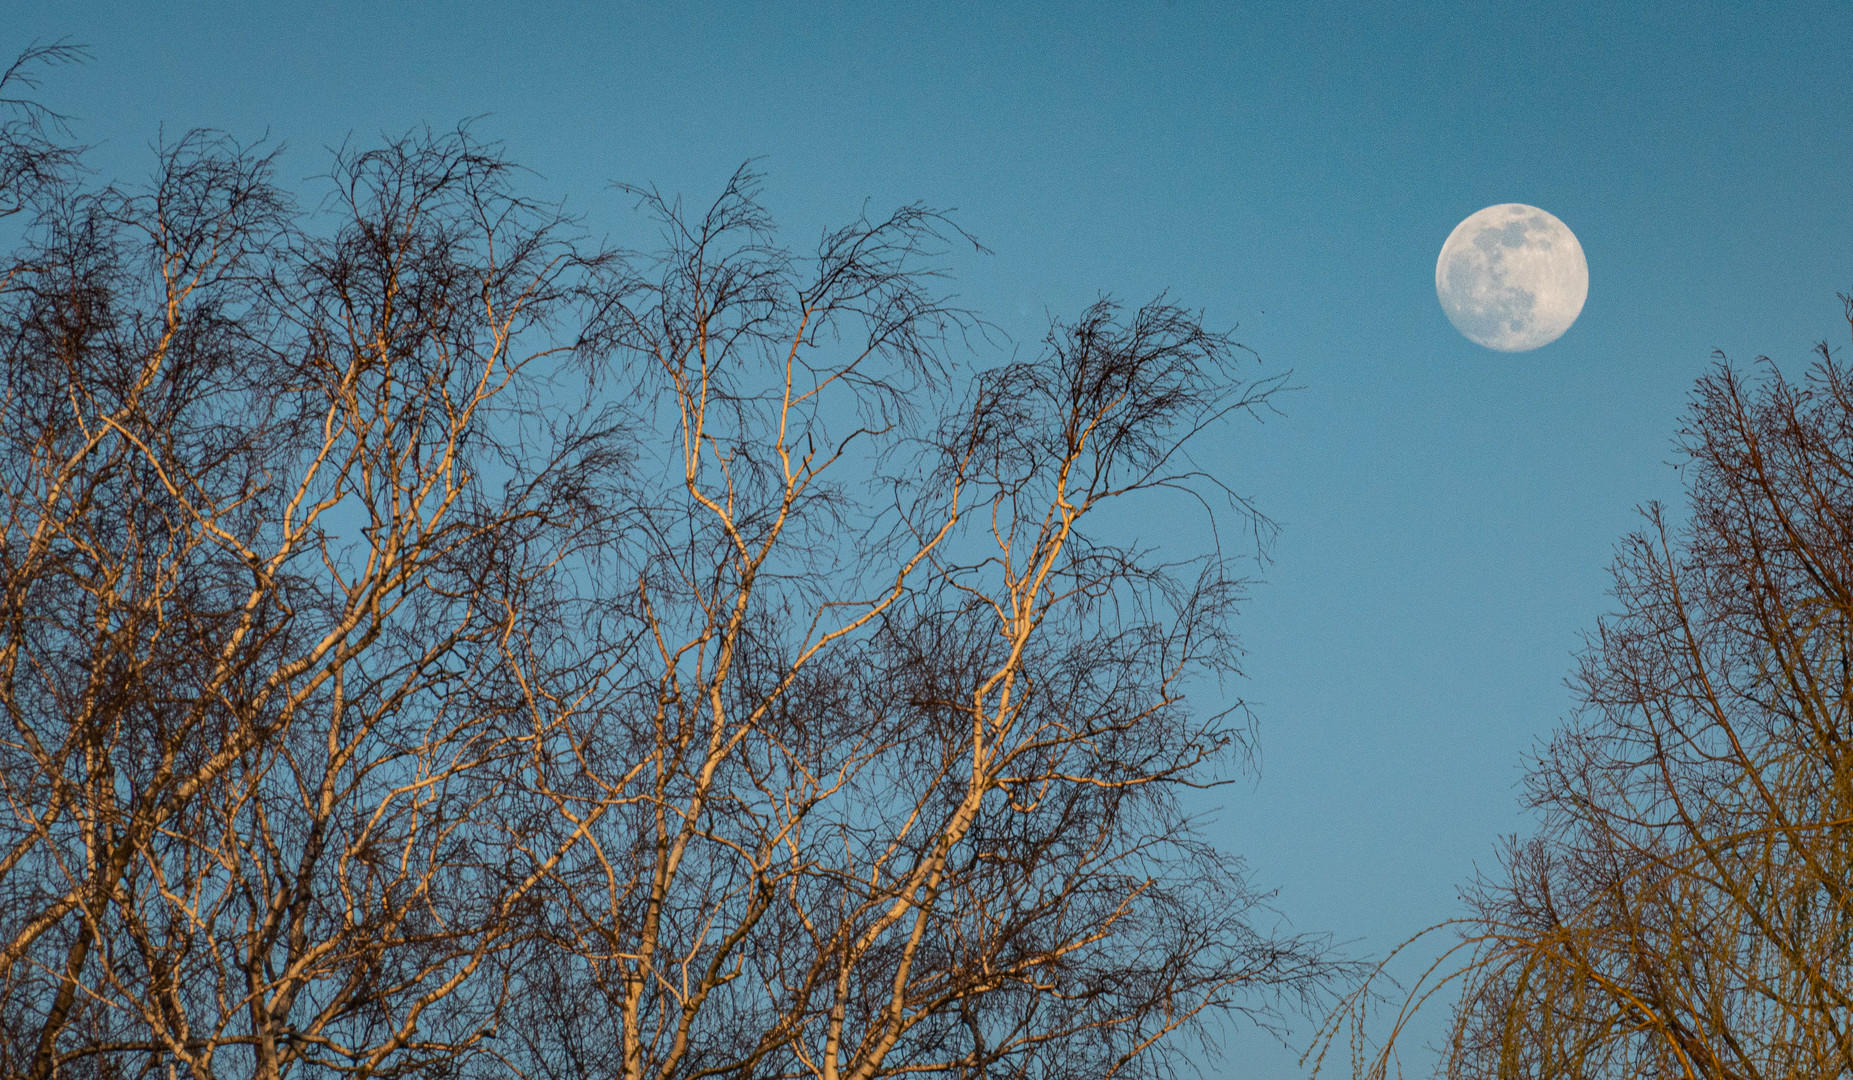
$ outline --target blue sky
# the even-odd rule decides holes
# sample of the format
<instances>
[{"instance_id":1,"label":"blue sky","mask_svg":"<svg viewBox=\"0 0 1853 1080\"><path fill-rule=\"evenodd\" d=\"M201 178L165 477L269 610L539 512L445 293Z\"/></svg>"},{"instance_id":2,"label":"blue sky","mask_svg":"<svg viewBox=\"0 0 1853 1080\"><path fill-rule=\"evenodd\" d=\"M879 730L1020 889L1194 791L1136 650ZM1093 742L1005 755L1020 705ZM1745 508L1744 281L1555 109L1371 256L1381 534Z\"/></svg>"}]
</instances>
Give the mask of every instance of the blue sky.
<instances>
[{"instance_id":1,"label":"blue sky","mask_svg":"<svg viewBox=\"0 0 1853 1080\"><path fill-rule=\"evenodd\" d=\"M1163 289L1225 326L1299 386L1278 417L1222 435L1199 458L1284 526L1243 623L1265 762L1259 780L1218 791L1213 826L1302 929L1328 929L1372 952L1455 912L1455 888L1516 828L1521 755L1571 708L1564 680L1581 637L1605 608L1606 564L1642 501L1680 499L1671 446L1687 390L1715 351L1800 365L1815 340L1847 341L1836 293L1853 287L1852 7L1843 3L1400 4L1057 4L79 3L15 0L5 18L7 48L60 37L91 46L93 60L49 79L46 100L74 117L104 174L143 171L154 138L201 125L288 142L285 176L317 173L327 145L467 119L539 174L532 184L621 236L630 205L607 181L651 182L702 201L746 158L760 158L770 207L795 242L860 211L918 200L947 207L996 254L956 259L960 295L1025 344L1103 291L1137 303ZM1435 255L1454 224L1481 207L1510 200L1545 207L1576 231L1590 262L1589 300L1565 337L1537 352L1498 355L1467 342L1446 322L1432 290ZM1229 1076L1290 1076L1294 1055L1237 1031L1222 1069Z\"/></svg>"}]
</instances>

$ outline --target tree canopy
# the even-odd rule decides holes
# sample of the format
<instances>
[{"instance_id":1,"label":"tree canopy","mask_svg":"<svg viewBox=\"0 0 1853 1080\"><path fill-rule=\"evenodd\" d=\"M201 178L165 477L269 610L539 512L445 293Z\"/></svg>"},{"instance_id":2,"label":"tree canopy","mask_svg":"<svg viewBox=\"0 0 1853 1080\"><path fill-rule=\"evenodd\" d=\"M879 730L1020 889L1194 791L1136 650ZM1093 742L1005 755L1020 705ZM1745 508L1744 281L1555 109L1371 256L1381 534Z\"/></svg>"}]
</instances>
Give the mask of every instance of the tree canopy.
<instances>
[{"instance_id":1,"label":"tree canopy","mask_svg":"<svg viewBox=\"0 0 1853 1080\"><path fill-rule=\"evenodd\" d=\"M464 128L336 151L318 191L279 186L271 152L205 131L164 143L146 183L95 184L49 114L26 102L0 137L0 204L24 225L0 275L0 702L0 1074L35 1077L256 1075L618 1077L1147 1076L1177 1063L1180 1035L1220 1012L1259 1016L1325 988L1340 968L1320 938L1277 933L1237 860L1198 836L1178 796L1248 750L1244 716L1188 696L1235 665L1241 553L1154 550L1106 513L1137 492L1246 517L1247 505L1190 465L1184 449L1204 429L1263 405L1278 387L1229 336L1165 297L1133 309L1105 300L1053 325L1039 350L991 364L982 320L946 299L943 262L969 236L931 207L858 218L802 250L780 240L748 170L700 210L651 189L625 189L660 232L654 251L615 250L522 189L519 170ZM8 74L7 91L65 52L40 50Z\"/></svg>"}]
</instances>

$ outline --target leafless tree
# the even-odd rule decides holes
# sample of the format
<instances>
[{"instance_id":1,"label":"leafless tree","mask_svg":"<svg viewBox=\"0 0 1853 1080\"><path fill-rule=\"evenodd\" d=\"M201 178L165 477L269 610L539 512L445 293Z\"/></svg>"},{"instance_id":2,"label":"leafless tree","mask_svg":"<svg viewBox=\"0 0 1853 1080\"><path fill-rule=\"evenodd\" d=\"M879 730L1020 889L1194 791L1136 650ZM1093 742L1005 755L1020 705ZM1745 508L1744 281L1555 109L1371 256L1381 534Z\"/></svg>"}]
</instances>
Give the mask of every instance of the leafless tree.
<instances>
[{"instance_id":1,"label":"leafless tree","mask_svg":"<svg viewBox=\"0 0 1853 1080\"><path fill-rule=\"evenodd\" d=\"M1164 299L1130 312L1104 301L1052 330L1040 356L956 376L986 328L941 295L939 260L965 234L925 207L853 222L801 257L780 244L744 170L704 212L633 189L663 233L654 255L611 250L515 190L509 163L462 130L336 153L323 200L305 210L273 182L268 154L204 133L165 146L147 186L86 188L62 165L4 192L32 221L0 300L4 363L0 687L9 721L0 757L0 1075L462 1075L674 1077L1147 1076L1176 1062L1177 1035L1219 1012L1258 1015L1326 987L1339 969L1317 939L1269 934L1239 864L1197 836L1177 797L1248 748L1243 716L1193 708L1186 690L1233 667L1240 562L1217 551L1182 560L1139 545L1128 508L1176 495L1259 520L1184 457L1197 431L1264 404L1279 382L1243 378L1239 346Z\"/></svg>"},{"instance_id":2,"label":"leafless tree","mask_svg":"<svg viewBox=\"0 0 1853 1080\"><path fill-rule=\"evenodd\" d=\"M1445 1061L1449 1076L1560 1077L1814 1078L1853 1074L1853 629L1853 372L1824 344L1803 383L1791 383L1766 360L1753 378L1724 363L1698 382L1682 439L1690 514L1678 525L1657 505L1646 510L1647 527L1623 544L1614 568L1617 611L1600 624L1574 679L1584 709L1542 750L1530 772L1528 794L1543 823L1537 836L1508 845L1500 872L1477 883L1456 974L1463 991ZM1381 1071L1389 1059L1365 1056L1359 1064Z\"/></svg>"},{"instance_id":3,"label":"leafless tree","mask_svg":"<svg viewBox=\"0 0 1853 1080\"><path fill-rule=\"evenodd\" d=\"M497 684L502 644L550 561L578 540L572 486L597 473L607 439L572 425L525 383L557 346L527 339L576 297L564 279L577 258L552 235L558 223L506 192L507 167L460 136L414 139L337 161L325 239L302 232L262 157L202 135L166 149L147 190L69 194L46 209L7 302L4 693L14 738L7 740L3 1067L9 1075L136 1070L177 1062L194 1074L274 1074L301 1060L362 1072L401 1071L472 1045L495 996L472 977L517 929L516 913L540 876L510 877L508 808L498 797L493 763L520 747L519 700ZM546 438L521 455L497 446L508 412Z\"/></svg>"}]
</instances>

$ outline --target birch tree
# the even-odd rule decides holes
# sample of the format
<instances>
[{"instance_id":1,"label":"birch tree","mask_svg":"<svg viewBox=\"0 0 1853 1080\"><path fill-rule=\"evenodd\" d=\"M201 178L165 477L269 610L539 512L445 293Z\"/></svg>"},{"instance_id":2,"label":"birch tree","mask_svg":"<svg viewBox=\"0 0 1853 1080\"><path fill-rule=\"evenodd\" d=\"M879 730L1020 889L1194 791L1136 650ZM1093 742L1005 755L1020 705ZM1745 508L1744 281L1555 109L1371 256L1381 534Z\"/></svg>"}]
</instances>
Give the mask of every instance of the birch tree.
<instances>
[{"instance_id":1,"label":"birch tree","mask_svg":"<svg viewBox=\"0 0 1853 1080\"><path fill-rule=\"evenodd\" d=\"M945 262L971 240L945 215L919 205L854 220L802 251L780 241L748 170L697 212L651 189L625 189L661 235L655 251L620 251L518 189L516 168L464 129L339 150L307 203L276 182L274 153L203 132L163 145L146 183L95 186L32 110L8 127L2 204L25 223L0 292L0 581L0 796L0 1073L10 1076L263 1076L789 1077L1154 1075L1178 1061L1180 1037L1227 1013L1267 1018L1330 985L1339 968L1318 938L1270 933L1265 894L1195 828L1178 793L1212 782L1249 750L1245 713L1199 704L1240 655L1231 627L1244 563L1232 553L1161 549L1135 523L1166 500L1252 525L1259 517L1187 457L1193 437L1265 405L1278 387L1231 338L1165 298L1132 310L1098 302L1007 363L990 360L996 333L948 297Z\"/></svg>"}]
</instances>

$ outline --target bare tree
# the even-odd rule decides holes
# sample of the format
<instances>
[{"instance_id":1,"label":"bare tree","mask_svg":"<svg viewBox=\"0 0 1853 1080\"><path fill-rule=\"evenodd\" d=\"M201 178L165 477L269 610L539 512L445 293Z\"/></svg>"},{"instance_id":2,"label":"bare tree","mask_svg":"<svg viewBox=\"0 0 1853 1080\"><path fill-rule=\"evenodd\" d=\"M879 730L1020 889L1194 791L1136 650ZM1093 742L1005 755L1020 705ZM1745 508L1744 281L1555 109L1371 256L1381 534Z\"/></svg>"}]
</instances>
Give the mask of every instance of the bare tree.
<instances>
[{"instance_id":1,"label":"bare tree","mask_svg":"<svg viewBox=\"0 0 1853 1080\"><path fill-rule=\"evenodd\" d=\"M1646 510L1647 528L1623 544L1614 568L1617 612L1601 622L1574 680L1585 708L1541 753L1529 774L1529 800L1543 822L1539 834L1508 846L1501 871L1478 882L1455 975L1463 988L1445 1064L1452 1077L1843 1077L1853 1062L1853 710L1853 372L1823 344L1805 382L1792 384L1767 362L1755 380L1723 363L1698 382L1682 439L1691 513L1677 526L1658 505ZM1366 1057L1359 1064L1381 1071L1389 1059Z\"/></svg>"},{"instance_id":2,"label":"bare tree","mask_svg":"<svg viewBox=\"0 0 1853 1080\"><path fill-rule=\"evenodd\" d=\"M1044 358L987 371L935 431L911 425L911 385L935 385L944 333L970 324L933 298L907 264L945 234L944 218L912 208L832 234L802 263L769 246L769 229L745 174L696 222L649 193L668 240L652 275L633 280L606 318L611 342L672 412L663 484L635 498L633 652L609 704L557 711L560 755L532 773L537 789L559 808L558 832L586 836L560 871L559 952L531 969L547 981L520 999L543 1011L520 1052L522 1070L553 1075L869 1077L924 1070L956 1075L1129 1075L1165 1061L1163 1036L1260 988L1309 992L1331 969L1314 942L1266 939L1246 922L1258 900L1228 861L1193 836L1173 796L1235 743L1238 732L1183 707L1184 680L1233 663L1226 621L1239 586L1220 555L1167 567L1090 529L1110 502L1195 481L1179 450L1204 424L1263 402L1276 383L1245 385L1233 372L1234 345L1163 301L1125 317L1105 301L1051 333Z\"/></svg>"},{"instance_id":3,"label":"bare tree","mask_svg":"<svg viewBox=\"0 0 1853 1080\"><path fill-rule=\"evenodd\" d=\"M634 190L664 232L656 255L610 251L512 188L513 169L463 131L337 153L322 202L305 211L272 181L269 155L205 133L165 147L148 186L92 189L54 168L4 193L33 217L5 291L0 689L9 716L0 769L0 1075L226 1075L1002 1076L1149 1075L1176 1061L1176 1035L1216 1012L1259 1015L1328 986L1338 968L1316 939L1265 934L1239 865L1196 835L1176 796L1248 747L1242 717L1192 709L1186 689L1233 666L1238 562L1218 551L1165 563L1111 507L1171 493L1259 521L1183 456L1193 434L1266 401L1279 382L1241 378L1239 346L1164 299L1128 313L1105 301L1052 330L1040 358L987 368L958 392L954 361L986 328L941 295L939 259L964 233L925 207L851 223L802 258L779 244L746 171L704 212Z\"/></svg>"},{"instance_id":4,"label":"bare tree","mask_svg":"<svg viewBox=\"0 0 1853 1080\"><path fill-rule=\"evenodd\" d=\"M472 976L515 930L514 913L537 880L508 877L509 823L492 764L518 746L519 700L497 685L502 642L546 566L578 536L571 485L596 475L606 438L570 425L526 383L558 345L528 338L576 298L565 277L578 261L549 215L506 192L507 166L460 136L414 139L337 160L326 239L303 233L262 157L200 135L168 148L148 190L69 195L48 210L7 298L5 698L13 731L3 780L12 814L5 860L5 1072L46 1077L105 1054L108 1071L178 1062L194 1075L274 1075L303 1060L364 1073L399 1071L472 1045L496 995ZM518 416L531 454L504 453L501 412Z\"/></svg>"}]
</instances>

